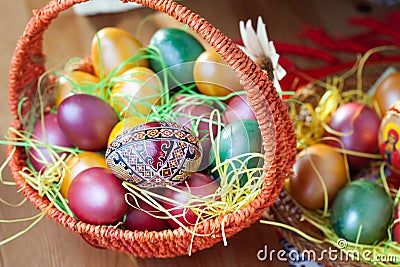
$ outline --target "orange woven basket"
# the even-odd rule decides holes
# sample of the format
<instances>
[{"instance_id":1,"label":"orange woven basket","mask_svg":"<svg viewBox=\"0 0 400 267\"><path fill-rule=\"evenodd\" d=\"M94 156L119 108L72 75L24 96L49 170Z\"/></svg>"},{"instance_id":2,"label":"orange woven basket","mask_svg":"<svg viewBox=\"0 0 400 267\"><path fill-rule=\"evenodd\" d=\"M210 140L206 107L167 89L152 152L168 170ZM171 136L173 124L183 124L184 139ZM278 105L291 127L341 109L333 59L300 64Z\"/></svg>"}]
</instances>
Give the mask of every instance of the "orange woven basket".
<instances>
[{"instance_id":1,"label":"orange woven basket","mask_svg":"<svg viewBox=\"0 0 400 267\"><path fill-rule=\"evenodd\" d=\"M12 150L16 149L9 164L13 177L23 193L34 205L39 210L46 211L47 215L66 228L80 236L93 246L121 251L142 258L158 257L165 258L188 254L208 248L248 227L260 218L263 212L273 204L282 188L284 179L289 175L296 156L296 139L287 109L265 73L228 38L219 30L214 27L203 18L183 6L168 0L136 0L137 3L168 14L180 22L186 24L195 31L215 49L238 74L247 94L249 103L256 115L262 134L266 161L271 163L264 166L265 178L261 192L251 203L236 212L205 221L189 229L201 235L194 236L181 228L157 232L153 231L131 231L103 225L93 225L82 222L66 214L54 207L49 207L50 201L44 197L40 197L36 191L26 183L24 179L19 175L19 171L26 165L26 154L24 149L20 147L7 146L7 152L9 156ZM36 12L27 25L17 44L12 60L9 76L9 102L11 111L15 117L11 127L21 130L22 124L17 115L22 109L22 115L29 111L36 93L36 85L39 78L45 71L45 56L43 50L43 34L59 13L87 0L52 0L44 7ZM19 107L20 100L25 97L29 100Z\"/></svg>"}]
</instances>

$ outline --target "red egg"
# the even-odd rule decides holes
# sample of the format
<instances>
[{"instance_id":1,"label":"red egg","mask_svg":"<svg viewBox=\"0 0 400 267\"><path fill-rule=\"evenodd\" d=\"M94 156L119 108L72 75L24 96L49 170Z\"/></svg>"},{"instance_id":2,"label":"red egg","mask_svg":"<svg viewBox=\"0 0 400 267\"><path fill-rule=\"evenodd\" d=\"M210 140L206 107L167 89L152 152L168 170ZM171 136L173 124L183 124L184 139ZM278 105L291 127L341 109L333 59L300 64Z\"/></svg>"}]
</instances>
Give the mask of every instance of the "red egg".
<instances>
[{"instance_id":1,"label":"red egg","mask_svg":"<svg viewBox=\"0 0 400 267\"><path fill-rule=\"evenodd\" d=\"M139 200L136 206L127 211L124 226L126 229L134 231L134 230L145 231L145 230L152 231L159 231L164 230L170 228L170 227L166 219L162 219L166 217L166 215L152 206L143 201ZM131 204L135 203L136 202L131 202Z\"/></svg>"},{"instance_id":2,"label":"red egg","mask_svg":"<svg viewBox=\"0 0 400 267\"><path fill-rule=\"evenodd\" d=\"M125 195L126 191L122 184L121 180L116 177L107 169L99 167L93 167L80 172L71 183L68 194L69 205L74 214L82 221L88 223L98 225L107 225L115 223L121 219L127 211L129 207L125 200Z\"/></svg>"},{"instance_id":3,"label":"red egg","mask_svg":"<svg viewBox=\"0 0 400 267\"><path fill-rule=\"evenodd\" d=\"M57 115L53 114L48 114L43 117L44 118L35 124L31 137L33 140L40 141L41 144L38 144L37 147L30 147L28 152L30 161L35 170L38 171L47 165L55 160L46 147L41 147L42 144L46 145L64 147L72 147L72 145L69 141L64 133L60 127L57 119ZM59 155L66 152L61 152L56 153Z\"/></svg>"},{"instance_id":4,"label":"red egg","mask_svg":"<svg viewBox=\"0 0 400 267\"><path fill-rule=\"evenodd\" d=\"M105 101L98 97L86 94L75 94L65 99L60 105L58 109L58 118L61 129L64 131L71 143L83 150L96 151L100 151L105 149L107 145L109 135L114 127L119 121L115 112L111 106Z\"/></svg>"},{"instance_id":5,"label":"red egg","mask_svg":"<svg viewBox=\"0 0 400 267\"><path fill-rule=\"evenodd\" d=\"M163 207L169 211L179 222L186 226L190 225L194 225L198 220L198 215L190 209L184 208L179 206L187 204L193 196L202 197L207 197L207 200L213 201L208 197L214 194L220 185L214 180L210 177L204 174L200 173L193 173L185 182L181 184L176 186L180 191L179 192L169 189L165 189L164 196L174 201L174 203L167 201L163 202ZM168 221L172 228L178 228L181 226L173 219L169 219Z\"/></svg>"},{"instance_id":6,"label":"red egg","mask_svg":"<svg viewBox=\"0 0 400 267\"><path fill-rule=\"evenodd\" d=\"M224 110L223 116L223 120L225 124L229 124L239 120L256 120L255 114L254 113L250 107L247 101L247 96L245 95L238 95L233 97L229 100L229 101L225 111Z\"/></svg>"},{"instance_id":7,"label":"red egg","mask_svg":"<svg viewBox=\"0 0 400 267\"><path fill-rule=\"evenodd\" d=\"M328 125L330 128L340 134L332 133L327 133L326 136L335 138L339 140L329 140L325 142L330 145L348 150L350 154L351 151L372 154L378 153L378 133L380 125L380 120L376 112L371 108L363 104L352 102L340 106L332 115ZM371 158L347 154L347 158L351 171L354 172L366 166L371 160Z\"/></svg>"}]
</instances>

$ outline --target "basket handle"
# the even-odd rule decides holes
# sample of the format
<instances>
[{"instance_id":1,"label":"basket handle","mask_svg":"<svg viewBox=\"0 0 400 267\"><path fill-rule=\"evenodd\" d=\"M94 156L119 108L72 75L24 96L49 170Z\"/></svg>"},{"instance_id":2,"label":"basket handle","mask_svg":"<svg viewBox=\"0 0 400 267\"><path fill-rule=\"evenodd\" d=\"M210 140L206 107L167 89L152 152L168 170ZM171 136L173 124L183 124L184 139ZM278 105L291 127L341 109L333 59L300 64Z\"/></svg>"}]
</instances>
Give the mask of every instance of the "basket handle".
<instances>
[{"instance_id":1,"label":"basket handle","mask_svg":"<svg viewBox=\"0 0 400 267\"><path fill-rule=\"evenodd\" d=\"M124 2L135 2L172 16L178 21L187 25L204 38L222 57L230 67L236 71L247 94L249 104L254 112L259 123L263 137L267 160L270 155L275 160L270 164L279 164L274 169L288 174L294 161L296 152L296 140L292 124L286 107L276 91L273 84L258 66L230 39L203 18L181 5L171 0L120 0ZM11 110L17 117L21 96L32 99L36 91L36 85L38 78L45 70L44 62L45 57L42 50L43 35L53 19L57 17L60 12L87 0L51 0L47 5L38 11L34 11L34 15L27 25L23 34L17 43L12 59L9 76L9 102ZM280 156L276 157L276 151L283 151ZM29 109L29 101L22 108ZM276 174L266 175L275 177ZM276 181L266 181L275 183ZM283 180L278 182L283 184Z\"/></svg>"}]
</instances>

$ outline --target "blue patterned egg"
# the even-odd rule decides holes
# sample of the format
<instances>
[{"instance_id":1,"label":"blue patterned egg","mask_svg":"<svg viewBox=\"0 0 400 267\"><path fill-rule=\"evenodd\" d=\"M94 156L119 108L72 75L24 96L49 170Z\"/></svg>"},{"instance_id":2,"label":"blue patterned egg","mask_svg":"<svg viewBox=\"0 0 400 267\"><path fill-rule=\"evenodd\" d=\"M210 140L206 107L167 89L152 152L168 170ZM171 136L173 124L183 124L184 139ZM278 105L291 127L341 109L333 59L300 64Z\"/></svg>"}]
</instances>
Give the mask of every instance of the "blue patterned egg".
<instances>
[{"instance_id":1,"label":"blue patterned egg","mask_svg":"<svg viewBox=\"0 0 400 267\"><path fill-rule=\"evenodd\" d=\"M121 180L126 181L144 188L149 187L159 187L169 185L174 185L182 182L200 167L202 150L199 141L196 136L189 128L173 122L147 122L125 130L120 134L109 144L105 155L107 164L110 170Z\"/></svg>"}]
</instances>

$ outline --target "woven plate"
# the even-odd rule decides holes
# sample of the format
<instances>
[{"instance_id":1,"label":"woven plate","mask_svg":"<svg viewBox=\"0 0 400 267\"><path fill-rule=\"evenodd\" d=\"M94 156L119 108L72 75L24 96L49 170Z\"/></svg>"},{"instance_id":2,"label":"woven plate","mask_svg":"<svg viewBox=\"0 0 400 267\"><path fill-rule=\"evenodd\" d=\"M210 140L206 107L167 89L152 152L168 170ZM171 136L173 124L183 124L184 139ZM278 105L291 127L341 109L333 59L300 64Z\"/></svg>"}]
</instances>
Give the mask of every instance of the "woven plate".
<instances>
[{"instance_id":1,"label":"woven plate","mask_svg":"<svg viewBox=\"0 0 400 267\"><path fill-rule=\"evenodd\" d=\"M202 223L190 229L202 235L194 237L182 228L157 232L149 231L130 231L118 229L111 226L93 225L81 222L53 207L49 208L49 199L41 198L35 190L28 185L18 173L26 164L26 157L24 149L18 147L9 164L13 177L25 196L40 210L46 211L47 215L66 228L77 234L94 246L126 252L142 258L151 257L172 257L186 254L211 247L225 238L228 238L257 221L265 210L273 204L282 188L284 180L289 174L295 159L296 149L296 141L290 117L285 106L274 88L272 83L258 66L252 61L228 38L199 15L172 1L164 0L137 0L136 2L171 16L180 22L186 24L195 31L219 53L229 65L237 72L246 91L249 103L257 117L263 138L263 144L265 151L265 162L271 163L264 166L265 178L261 192L251 203L234 213L215 218ZM59 13L85 0L52 0L44 7L36 12L27 25L23 34L18 41L12 60L9 76L9 100L11 111L16 117L11 126L17 129L22 127L17 115L19 109L18 104L21 98L26 97L30 100L35 98L37 80L45 70L45 56L43 50L43 34ZM21 108L22 114L28 113L32 105L32 101L27 101ZM7 151L9 156L14 147L8 146Z\"/></svg>"}]
</instances>

